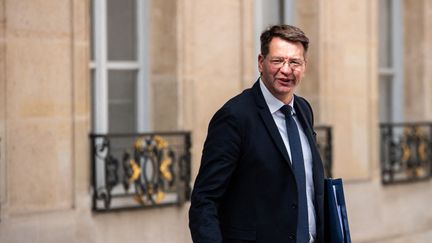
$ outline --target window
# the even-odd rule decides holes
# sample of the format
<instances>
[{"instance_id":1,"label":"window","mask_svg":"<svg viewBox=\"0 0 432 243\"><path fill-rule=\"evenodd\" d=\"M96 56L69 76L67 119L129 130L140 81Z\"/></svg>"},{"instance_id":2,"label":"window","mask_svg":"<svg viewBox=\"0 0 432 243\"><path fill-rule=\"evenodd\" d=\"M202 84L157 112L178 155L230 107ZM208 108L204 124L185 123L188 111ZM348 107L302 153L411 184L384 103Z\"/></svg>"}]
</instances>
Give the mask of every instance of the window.
<instances>
[{"instance_id":1,"label":"window","mask_svg":"<svg viewBox=\"0 0 432 243\"><path fill-rule=\"evenodd\" d=\"M294 24L294 16L295 0L256 0L255 4L256 6L256 26L259 33L265 28L270 25L286 23L285 24Z\"/></svg>"},{"instance_id":2,"label":"window","mask_svg":"<svg viewBox=\"0 0 432 243\"><path fill-rule=\"evenodd\" d=\"M92 128L94 133L124 133L143 132L149 130L150 126L149 109L149 92L148 87L149 73L148 68L149 64L148 55L148 29L147 0L92 0L91 5L92 22L91 27L91 63L90 63L92 83L93 111L93 121Z\"/></svg>"},{"instance_id":3,"label":"window","mask_svg":"<svg viewBox=\"0 0 432 243\"><path fill-rule=\"evenodd\" d=\"M295 0L255 0L255 7L256 10L255 15L255 26L256 40L259 40L260 35L264 29L271 25L280 24L295 24L294 10L295 8ZM260 42L256 41L255 50L256 48L256 57L260 52Z\"/></svg>"},{"instance_id":4,"label":"window","mask_svg":"<svg viewBox=\"0 0 432 243\"><path fill-rule=\"evenodd\" d=\"M403 34L402 0L380 0L379 3L379 85L380 122L403 122L404 90L403 88L404 84L403 55Z\"/></svg>"}]
</instances>

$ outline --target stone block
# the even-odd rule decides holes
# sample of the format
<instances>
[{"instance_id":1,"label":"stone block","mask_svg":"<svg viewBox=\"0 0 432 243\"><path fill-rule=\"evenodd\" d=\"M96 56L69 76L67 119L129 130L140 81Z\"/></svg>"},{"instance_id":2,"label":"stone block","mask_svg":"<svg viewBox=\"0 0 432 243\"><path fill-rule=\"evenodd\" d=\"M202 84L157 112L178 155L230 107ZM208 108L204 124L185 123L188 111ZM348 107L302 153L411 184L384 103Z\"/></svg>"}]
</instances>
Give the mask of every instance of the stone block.
<instances>
[{"instance_id":1,"label":"stone block","mask_svg":"<svg viewBox=\"0 0 432 243\"><path fill-rule=\"evenodd\" d=\"M49 38L54 36L57 38L68 38L71 32L71 0L39 0L25 1L5 0L7 24L8 26L8 30L12 35L23 36L33 36L41 38Z\"/></svg>"}]
</instances>

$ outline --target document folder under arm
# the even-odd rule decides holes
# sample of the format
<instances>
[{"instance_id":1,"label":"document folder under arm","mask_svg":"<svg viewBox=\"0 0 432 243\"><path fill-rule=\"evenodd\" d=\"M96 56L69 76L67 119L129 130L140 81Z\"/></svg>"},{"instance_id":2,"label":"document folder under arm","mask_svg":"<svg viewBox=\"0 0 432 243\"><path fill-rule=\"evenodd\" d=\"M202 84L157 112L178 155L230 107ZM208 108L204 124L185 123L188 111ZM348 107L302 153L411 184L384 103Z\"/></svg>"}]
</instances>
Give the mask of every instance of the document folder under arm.
<instances>
[{"instance_id":1,"label":"document folder under arm","mask_svg":"<svg viewBox=\"0 0 432 243\"><path fill-rule=\"evenodd\" d=\"M347 212L343 188L343 184L342 179L325 179L325 236L326 242L331 243L351 243L350 233L349 229Z\"/></svg>"}]
</instances>

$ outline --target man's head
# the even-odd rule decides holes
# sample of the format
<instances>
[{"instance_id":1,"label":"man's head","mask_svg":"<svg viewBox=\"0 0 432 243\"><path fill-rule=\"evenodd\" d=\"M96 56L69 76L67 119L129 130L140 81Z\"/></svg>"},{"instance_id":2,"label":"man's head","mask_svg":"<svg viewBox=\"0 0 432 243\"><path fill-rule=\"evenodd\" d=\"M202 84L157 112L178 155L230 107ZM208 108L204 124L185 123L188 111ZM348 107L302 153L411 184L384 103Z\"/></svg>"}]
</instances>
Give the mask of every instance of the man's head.
<instances>
[{"instance_id":1,"label":"man's head","mask_svg":"<svg viewBox=\"0 0 432 243\"><path fill-rule=\"evenodd\" d=\"M277 98L286 104L290 102L293 96L294 90L298 85L304 74L306 67L306 53L308 48L309 40L306 36L303 31L296 27L287 25L276 25L270 27L263 32L260 37L261 43L261 53L258 57L258 65L262 81L270 92Z\"/></svg>"},{"instance_id":2,"label":"man's head","mask_svg":"<svg viewBox=\"0 0 432 243\"><path fill-rule=\"evenodd\" d=\"M300 42L304 49L304 54L306 55L308 49L309 43L309 39L302 30L297 27L289 25L275 25L268 28L262 33L260 37L261 45L261 53L265 58L269 51L269 45L271 41L274 37L278 37L286 41L295 42Z\"/></svg>"}]
</instances>

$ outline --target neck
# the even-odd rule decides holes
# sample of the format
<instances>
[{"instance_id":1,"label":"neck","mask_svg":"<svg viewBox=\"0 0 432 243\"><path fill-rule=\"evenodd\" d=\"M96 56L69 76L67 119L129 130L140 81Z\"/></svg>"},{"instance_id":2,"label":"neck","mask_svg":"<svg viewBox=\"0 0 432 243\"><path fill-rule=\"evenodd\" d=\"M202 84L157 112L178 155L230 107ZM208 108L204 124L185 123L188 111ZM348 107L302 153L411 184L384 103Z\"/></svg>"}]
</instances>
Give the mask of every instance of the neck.
<instances>
[{"instance_id":1,"label":"neck","mask_svg":"<svg viewBox=\"0 0 432 243\"><path fill-rule=\"evenodd\" d=\"M286 105L288 105L292 100L294 95L292 94L294 93L288 93L290 94L281 95L277 95L273 94L277 99L281 101Z\"/></svg>"}]
</instances>

